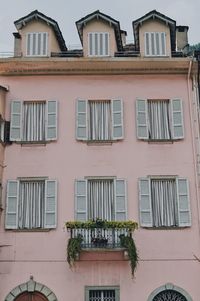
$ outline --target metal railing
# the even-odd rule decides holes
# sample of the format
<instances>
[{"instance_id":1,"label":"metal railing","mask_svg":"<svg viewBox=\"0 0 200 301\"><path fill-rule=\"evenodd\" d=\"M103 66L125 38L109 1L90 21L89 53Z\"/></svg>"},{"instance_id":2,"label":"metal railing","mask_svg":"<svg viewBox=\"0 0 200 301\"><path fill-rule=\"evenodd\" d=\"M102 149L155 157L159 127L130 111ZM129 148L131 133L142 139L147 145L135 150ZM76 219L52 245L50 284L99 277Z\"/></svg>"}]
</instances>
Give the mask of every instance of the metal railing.
<instances>
[{"instance_id":1,"label":"metal railing","mask_svg":"<svg viewBox=\"0 0 200 301\"><path fill-rule=\"evenodd\" d=\"M132 233L130 229L122 228L110 228L106 229L102 228L99 228L95 227L97 228L85 229L80 229L82 228L74 229L70 229L71 238L81 238L82 242L81 245L82 249L86 249L105 248L111 249L116 248L122 248L121 243L120 237L123 236L127 236L132 237Z\"/></svg>"}]
</instances>

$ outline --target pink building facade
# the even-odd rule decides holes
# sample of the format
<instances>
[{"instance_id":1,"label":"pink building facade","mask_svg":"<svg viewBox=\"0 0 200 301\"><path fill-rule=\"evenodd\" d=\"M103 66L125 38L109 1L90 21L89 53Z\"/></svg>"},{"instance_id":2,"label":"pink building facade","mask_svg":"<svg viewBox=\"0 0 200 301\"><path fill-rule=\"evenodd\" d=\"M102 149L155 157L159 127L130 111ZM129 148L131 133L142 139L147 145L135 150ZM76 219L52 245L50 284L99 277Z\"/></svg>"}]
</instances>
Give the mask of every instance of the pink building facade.
<instances>
[{"instance_id":1,"label":"pink building facade","mask_svg":"<svg viewBox=\"0 0 200 301\"><path fill-rule=\"evenodd\" d=\"M199 282L200 270L200 231L198 163L199 149L198 102L195 60L184 53L184 47L187 43L187 26L177 26L175 21L157 12L153 11L133 22L135 44L125 44L125 32L121 30L119 22L108 16L97 11L81 19L76 24L84 50L68 50L57 23L52 19L36 11L16 21L15 46L14 58L0 59L0 83L5 93L5 102L1 102L5 113L3 119L10 122L10 138L2 142L2 195L0 259L0 301L63 301L67 300L102 301L122 301L129 300L152 301L172 300L185 301L198 301L200 293ZM83 247L72 270L66 261L67 243L71 235L65 226L65 222L74 220L85 221L98 218L110 221L121 221L130 220L138 223L138 229L134 231L133 236L139 255L138 266L132 279L129 259L125 250L114 245L95 248L90 237L82 233L87 248ZM118 240L117 234L105 230L106 245L113 235Z\"/></svg>"}]
</instances>

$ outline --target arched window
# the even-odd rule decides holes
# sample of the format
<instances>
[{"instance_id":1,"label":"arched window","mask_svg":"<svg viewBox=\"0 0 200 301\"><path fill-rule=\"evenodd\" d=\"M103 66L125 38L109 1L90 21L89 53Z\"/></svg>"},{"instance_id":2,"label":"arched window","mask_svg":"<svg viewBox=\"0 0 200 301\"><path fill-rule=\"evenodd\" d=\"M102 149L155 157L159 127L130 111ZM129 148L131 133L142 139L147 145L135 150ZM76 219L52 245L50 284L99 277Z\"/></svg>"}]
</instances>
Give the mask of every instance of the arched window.
<instances>
[{"instance_id":1,"label":"arched window","mask_svg":"<svg viewBox=\"0 0 200 301\"><path fill-rule=\"evenodd\" d=\"M42 294L38 292L28 293L30 292L26 292L21 294L15 298L15 301L48 301L48 299Z\"/></svg>"},{"instance_id":2,"label":"arched window","mask_svg":"<svg viewBox=\"0 0 200 301\"><path fill-rule=\"evenodd\" d=\"M170 283L168 283L154 290L150 295L147 301L192 301L192 299L187 292L183 289Z\"/></svg>"}]
</instances>

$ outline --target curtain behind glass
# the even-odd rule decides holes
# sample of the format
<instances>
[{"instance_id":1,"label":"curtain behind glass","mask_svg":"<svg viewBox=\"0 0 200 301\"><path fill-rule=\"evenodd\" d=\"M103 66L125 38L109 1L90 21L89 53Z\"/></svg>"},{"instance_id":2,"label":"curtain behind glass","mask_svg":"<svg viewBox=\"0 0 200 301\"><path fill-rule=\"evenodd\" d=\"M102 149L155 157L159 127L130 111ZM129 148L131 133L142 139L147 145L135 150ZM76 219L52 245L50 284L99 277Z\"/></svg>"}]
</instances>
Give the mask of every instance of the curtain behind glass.
<instances>
[{"instance_id":1,"label":"curtain behind glass","mask_svg":"<svg viewBox=\"0 0 200 301\"><path fill-rule=\"evenodd\" d=\"M46 106L45 102L24 102L23 109L23 141L44 141L45 139L45 106Z\"/></svg>"},{"instance_id":2,"label":"curtain behind glass","mask_svg":"<svg viewBox=\"0 0 200 301\"><path fill-rule=\"evenodd\" d=\"M159 227L162 226L177 226L177 203L176 184L175 180L171 179L167 180L160 180L154 179L156 180L151 180L151 190L152 204L153 226Z\"/></svg>"},{"instance_id":3,"label":"curtain behind glass","mask_svg":"<svg viewBox=\"0 0 200 301\"><path fill-rule=\"evenodd\" d=\"M169 102L168 100L158 100L160 101L154 100L149 100L148 103L148 117L149 125L148 123L149 137L151 139L165 139L163 140L171 139L170 121Z\"/></svg>"},{"instance_id":4,"label":"curtain behind glass","mask_svg":"<svg viewBox=\"0 0 200 301\"><path fill-rule=\"evenodd\" d=\"M88 180L88 219L95 219L99 218L103 220L114 220L114 189L113 180Z\"/></svg>"},{"instance_id":5,"label":"curtain behind glass","mask_svg":"<svg viewBox=\"0 0 200 301\"><path fill-rule=\"evenodd\" d=\"M89 140L111 140L111 102L109 101L89 101Z\"/></svg>"},{"instance_id":6,"label":"curtain behind glass","mask_svg":"<svg viewBox=\"0 0 200 301\"><path fill-rule=\"evenodd\" d=\"M20 187L19 208L19 228L23 229L24 228L32 229L33 228L43 228L44 226L44 209L45 203L44 205L45 197L45 182L43 181L37 181L29 182L23 181L25 182L20 182Z\"/></svg>"}]
</instances>

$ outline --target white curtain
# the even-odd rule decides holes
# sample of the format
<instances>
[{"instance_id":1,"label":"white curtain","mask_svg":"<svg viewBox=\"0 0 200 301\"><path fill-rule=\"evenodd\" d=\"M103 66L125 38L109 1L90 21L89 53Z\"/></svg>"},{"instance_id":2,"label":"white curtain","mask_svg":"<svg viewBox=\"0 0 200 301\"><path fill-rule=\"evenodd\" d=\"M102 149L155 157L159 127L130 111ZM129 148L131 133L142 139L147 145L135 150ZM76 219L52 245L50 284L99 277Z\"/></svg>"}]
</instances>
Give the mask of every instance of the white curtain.
<instances>
[{"instance_id":1,"label":"white curtain","mask_svg":"<svg viewBox=\"0 0 200 301\"><path fill-rule=\"evenodd\" d=\"M149 138L152 139L162 139L166 140L171 138L170 121L170 114L169 101L167 100L158 100L160 101L154 100L149 100L148 103L148 122Z\"/></svg>"},{"instance_id":2,"label":"white curtain","mask_svg":"<svg viewBox=\"0 0 200 301\"><path fill-rule=\"evenodd\" d=\"M94 219L99 218L103 220L114 220L114 189L113 180L88 180L88 219Z\"/></svg>"},{"instance_id":3,"label":"white curtain","mask_svg":"<svg viewBox=\"0 0 200 301\"><path fill-rule=\"evenodd\" d=\"M111 102L109 101L89 101L89 140L111 140Z\"/></svg>"},{"instance_id":4,"label":"white curtain","mask_svg":"<svg viewBox=\"0 0 200 301\"><path fill-rule=\"evenodd\" d=\"M44 141L45 139L45 106L46 106L45 102L24 102L23 109L23 141Z\"/></svg>"},{"instance_id":5,"label":"white curtain","mask_svg":"<svg viewBox=\"0 0 200 301\"><path fill-rule=\"evenodd\" d=\"M171 179L167 180L166 179L160 180L154 179L156 180L151 180L151 188L152 204L153 226L159 227L162 226L177 226L177 203L176 184L175 180Z\"/></svg>"},{"instance_id":6,"label":"white curtain","mask_svg":"<svg viewBox=\"0 0 200 301\"><path fill-rule=\"evenodd\" d=\"M20 229L26 228L30 229L35 228L40 228L44 227L44 209L45 203L44 205L45 197L45 182L43 181L33 181L31 182L25 181L20 183L19 208L19 225L18 225Z\"/></svg>"}]
</instances>

